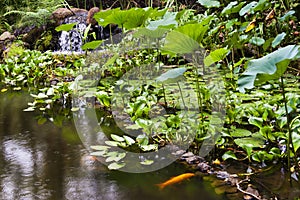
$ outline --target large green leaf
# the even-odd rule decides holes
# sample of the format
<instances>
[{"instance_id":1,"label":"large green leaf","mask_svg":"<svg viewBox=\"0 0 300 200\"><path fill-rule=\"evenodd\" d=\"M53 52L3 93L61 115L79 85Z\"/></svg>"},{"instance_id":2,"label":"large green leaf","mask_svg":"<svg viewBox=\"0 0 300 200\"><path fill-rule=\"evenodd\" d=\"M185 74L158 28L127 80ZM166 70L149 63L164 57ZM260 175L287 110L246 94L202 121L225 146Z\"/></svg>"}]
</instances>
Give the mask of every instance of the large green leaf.
<instances>
[{"instance_id":1,"label":"large green leaf","mask_svg":"<svg viewBox=\"0 0 300 200\"><path fill-rule=\"evenodd\" d=\"M206 58L205 56L204 62L205 66L209 66L216 62L217 62L225 58L229 51L229 50L224 48L220 48L220 49L215 50L210 53Z\"/></svg>"},{"instance_id":2,"label":"large green leaf","mask_svg":"<svg viewBox=\"0 0 300 200\"><path fill-rule=\"evenodd\" d=\"M239 12L244 4L246 3L244 2L240 2L239 5L237 1L234 1L230 3L222 10L221 15L228 15L230 14Z\"/></svg>"},{"instance_id":3,"label":"large green leaf","mask_svg":"<svg viewBox=\"0 0 300 200\"><path fill-rule=\"evenodd\" d=\"M203 6L208 8L215 7L220 7L220 2L216 0L198 0L197 2L201 4Z\"/></svg>"},{"instance_id":4,"label":"large green leaf","mask_svg":"<svg viewBox=\"0 0 300 200\"><path fill-rule=\"evenodd\" d=\"M140 28L136 30L133 34L133 36L138 38L143 37L149 38L156 39L162 38L165 34L165 33L169 31L169 29L162 28L158 28L154 30L151 30L147 28Z\"/></svg>"},{"instance_id":5,"label":"large green leaf","mask_svg":"<svg viewBox=\"0 0 300 200\"><path fill-rule=\"evenodd\" d=\"M286 70L290 60L296 59L300 57L299 50L299 45L290 45L283 48L281 48L261 58L252 60L247 63L247 69L238 80L239 90L244 93L246 88L251 90L255 84L263 83L270 80L276 79L283 75Z\"/></svg>"},{"instance_id":6,"label":"large green leaf","mask_svg":"<svg viewBox=\"0 0 300 200\"><path fill-rule=\"evenodd\" d=\"M111 15L113 12L117 12L120 11L120 8L116 8L118 9L107 10L99 12L94 15L94 19L98 22L98 24L105 27L106 26L110 23L107 21L107 17Z\"/></svg>"},{"instance_id":7,"label":"large green leaf","mask_svg":"<svg viewBox=\"0 0 300 200\"><path fill-rule=\"evenodd\" d=\"M73 29L73 27L77 24L79 23L77 22L73 23L67 24L63 24L55 28L56 31L58 32L63 31L67 31L67 32Z\"/></svg>"},{"instance_id":8,"label":"large green leaf","mask_svg":"<svg viewBox=\"0 0 300 200\"><path fill-rule=\"evenodd\" d=\"M188 36L192 39L198 42L199 43L201 43L203 39L204 35L208 30L209 26L205 24L204 26L202 23L198 23L196 24L187 24L183 26L181 26L176 29L176 31L180 32Z\"/></svg>"},{"instance_id":9,"label":"large green leaf","mask_svg":"<svg viewBox=\"0 0 300 200\"><path fill-rule=\"evenodd\" d=\"M260 46L264 44L265 42L266 41L262 38L258 37L252 37L249 41L250 43L256 45L256 46Z\"/></svg>"},{"instance_id":10,"label":"large green leaf","mask_svg":"<svg viewBox=\"0 0 300 200\"><path fill-rule=\"evenodd\" d=\"M85 43L81 48L83 49L81 50L89 50L87 49L93 50L99 47L102 42L102 40L95 40L97 41L93 41Z\"/></svg>"},{"instance_id":11,"label":"large green leaf","mask_svg":"<svg viewBox=\"0 0 300 200\"><path fill-rule=\"evenodd\" d=\"M165 43L162 49L166 51L172 52L178 54L186 54L193 53L198 50L200 49L200 45L193 39L186 35L176 31L172 31L168 33L165 39Z\"/></svg>"},{"instance_id":12,"label":"large green leaf","mask_svg":"<svg viewBox=\"0 0 300 200\"><path fill-rule=\"evenodd\" d=\"M127 29L131 29L135 28L140 27L144 24L147 19L149 15L152 10L153 9L149 9L146 11L145 9L139 8L131 8L131 9L127 11L127 21L125 22L123 26Z\"/></svg>"},{"instance_id":13,"label":"large green leaf","mask_svg":"<svg viewBox=\"0 0 300 200\"><path fill-rule=\"evenodd\" d=\"M157 81L165 83L168 82L168 83L170 82L174 82L178 80L180 77L181 79L183 75L186 70L186 68L182 67L183 68L178 68L172 69L164 73L155 79L157 80Z\"/></svg>"},{"instance_id":14,"label":"large green leaf","mask_svg":"<svg viewBox=\"0 0 300 200\"><path fill-rule=\"evenodd\" d=\"M148 26L147 27L148 29L153 30L157 29L159 27L170 28L177 27L178 25L178 21L177 23L176 18L177 12L166 12L162 19L156 20L154 21L150 21Z\"/></svg>"}]
</instances>

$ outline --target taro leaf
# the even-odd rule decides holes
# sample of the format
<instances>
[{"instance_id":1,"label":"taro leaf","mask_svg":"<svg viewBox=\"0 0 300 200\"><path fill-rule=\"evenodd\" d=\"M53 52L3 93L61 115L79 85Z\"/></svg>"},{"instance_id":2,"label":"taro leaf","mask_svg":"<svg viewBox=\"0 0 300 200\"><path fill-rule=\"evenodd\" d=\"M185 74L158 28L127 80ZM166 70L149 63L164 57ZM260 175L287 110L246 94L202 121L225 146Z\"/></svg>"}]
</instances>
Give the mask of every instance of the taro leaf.
<instances>
[{"instance_id":1,"label":"taro leaf","mask_svg":"<svg viewBox=\"0 0 300 200\"><path fill-rule=\"evenodd\" d=\"M198 42L199 43L201 43L203 39L204 35L207 31L209 27L208 24L196 23L198 24L187 24L179 27L174 31L177 31L182 33L187 36L188 36L192 39Z\"/></svg>"},{"instance_id":2,"label":"taro leaf","mask_svg":"<svg viewBox=\"0 0 300 200\"><path fill-rule=\"evenodd\" d=\"M103 41L101 40L96 40L94 41L88 42L84 44L81 48L83 49L81 50L89 50L87 49L93 50L99 47L100 45Z\"/></svg>"},{"instance_id":3,"label":"taro leaf","mask_svg":"<svg viewBox=\"0 0 300 200\"><path fill-rule=\"evenodd\" d=\"M295 153L299 148L300 146L300 136L299 132L292 132L292 140Z\"/></svg>"},{"instance_id":4,"label":"taro leaf","mask_svg":"<svg viewBox=\"0 0 300 200\"><path fill-rule=\"evenodd\" d=\"M93 145L95 146L90 146L92 149L100 151L108 150L110 147L109 146L99 145Z\"/></svg>"},{"instance_id":5,"label":"taro leaf","mask_svg":"<svg viewBox=\"0 0 300 200\"><path fill-rule=\"evenodd\" d=\"M242 2L237 5L237 4L239 2L235 1L230 3L222 10L221 15L226 15L239 12L244 4L246 3L244 2Z\"/></svg>"},{"instance_id":6,"label":"taro leaf","mask_svg":"<svg viewBox=\"0 0 300 200\"><path fill-rule=\"evenodd\" d=\"M283 75L286 70L290 60L296 59L300 57L299 52L299 46L293 45L289 45L279 49L261 58L257 59L250 60L247 64L247 68L240 78L238 79L239 91L245 93L245 88L249 89L253 88L255 84L263 83L270 80L276 79Z\"/></svg>"},{"instance_id":7,"label":"taro leaf","mask_svg":"<svg viewBox=\"0 0 300 200\"><path fill-rule=\"evenodd\" d=\"M205 56L204 62L205 66L209 66L216 62L217 62L225 58L229 51L229 50L224 48L220 48L220 49L215 50L212 52L206 57Z\"/></svg>"},{"instance_id":8,"label":"taro leaf","mask_svg":"<svg viewBox=\"0 0 300 200\"><path fill-rule=\"evenodd\" d=\"M123 28L123 26L128 20L128 16L127 18L128 12L128 10L120 10L114 9L112 13L108 16L107 16L105 20L107 22L105 23L112 24L116 24L121 27Z\"/></svg>"},{"instance_id":9,"label":"taro leaf","mask_svg":"<svg viewBox=\"0 0 300 200\"><path fill-rule=\"evenodd\" d=\"M147 13L145 9L139 8L132 8L126 12L128 13L127 16L128 20L124 23L124 28L128 29L132 29L135 28L140 27L144 24L148 17L150 13L151 9L150 9Z\"/></svg>"},{"instance_id":10,"label":"taro leaf","mask_svg":"<svg viewBox=\"0 0 300 200\"><path fill-rule=\"evenodd\" d=\"M229 134L233 137L246 137L251 135L252 134L249 130L237 128L237 129L234 130Z\"/></svg>"},{"instance_id":11,"label":"taro leaf","mask_svg":"<svg viewBox=\"0 0 300 200\"><path fill-rule=\"evenodd\" d=\"M171 28L179 26L176 20L176 18L177 12L166 12L162 19L157 20L153 21L150 21L148 26L147 27L148 29L153 30L157 29L159 27Z\"/></svg>"},{"instance_id":12,"label":"taro leaf","mask_svg":"<svg viewBox=\"0 0 300 200\"><path fill-rule=\"evenodd\" d=\"M134 141L131 137L124 135L123 138L124 138L126 143L129 145L131 145L135 143L135 139Z\"/></svg>"},{"instance_id":13,"label":"taro leaf","mask_svg":"<svg viewBox=\"0 0 300 200\"><path fill-rule=\"evenodd\" d=\"M118 142L122 142L126 140L124 138L114 134L112 134L110 135L113 140Z\"/></svg>"},{"instance_id":14,"label":"taro leaf","mask_svg":"<svg viewBox=\"0 0 300 200\"><path fill-rule=\"evenodd\" d=\"M119 9L121 8L117 8L115 9L102 11L97 13L94 15L94 19L98 22L98 24L104 27L111 23L114 23L110 21L113 20L113 17L110 17L114 14L119 12L123 12Z\"/></svg>"},{"instance_id":15,"label":"taro leaf","mask_svg":"<svg viewBox=\"0 0 300 200\"><path fill-rule=\"evenodd\" d=\"M136 139L136 141L139 143L137 144L143 145L147 145L149 141L148 136L141 134L142 135L138 135Z\"/></svg>"},{"instance_id":16,"label":"taro leaf","mask_svg":"<svg viewBox=\"0 0 300 200\"><path fill-rule=\"evenodd\" d=\"M224 161L228 159L232 159L237 160L237 158L234 153L235 152L229 151L228 151L224 153L222 157L222 158Z\"/></svg>"},{"instance_id":17,"label":"taro leaf","mask_svg":"<svg viewBox=\"0 0 300 200\"><path fill-rule=\"evenodd\" d=\"M149 144L147 145L140 145L140 148L144 151L150 151L157 150L158 149L158 145L156 144Z\"/></svg>"},{"instance_id":18,"label":"taro leaf","mask_svg":"<svg viewBox=\"0 0 300 200\"><path fill-rule=\"evenodd\" d=\"M162 49L163 50L171 52L178 54L186 54L195 52L200 49L200 45L194 40L188 36L179 32L175 31L173 31L168 33L165 39L166 41Z\"/></svg>"},{"instance_id":19,"label":"taro leaf","mask_svg":"<svg viewBox=\"0 0 300 200\"><path fill-rule=\"evenodd\" d=\"M198 0L197 2L201 4L203 6L207 8L216 7L218 7L216 8L220 7L220 2L215 0Z\"/></svg>"},{"instance_id":20,"label":"taro leaf","mask_svg":"<svg viewBox=\"0 0 300 200\"><path fill-rule=\"evenodd\" d=\"M127 164L123 163L119 163L113 162L115 163L112 163L108 165L108 169L112 170L116 170L121 168L125 166Z\"/></svg>"},{"instance_id":21,"label":"taro leaf","mask_svg":"<svg viewBox=\"0 0 300 200\"><path fill-rule=\"evenodd\" d=\"M146 158L146 160L139 162L143 165L150 165L154 163L154 161L152 160L147 160Z\"/></svg>"},{"instance_id":22,"label":"taro leaf","mask_svg":"<svg viewBox=\"0 0 300 200\"><path fill-rule=\"evenodd\" d=\"M288 11L284 16L283 16L278 20L283 21L284 21L294 14L295 14L295 11L293 10Z\"/></svg>"},{"instance_id":23,"label":"taro leaf","mask_svg":"<svg viewBox=\"0 0 300 200\"><path fill-rule=\"evenodd\" d=\"M282 33L277 35L273 41L272 42L272 48L274 48L281 43L281 41L285 38L286 34L285 32Z\"/></svg>"},{"instance_id":24,"label":"taro leaf","mask_svg":"<svg viewBox=\"0 0 300 200\"><path fill-rule=\"evenodd\" d=\"M73 29L73 27L79 22L74 22L76 23L64 24L63 24L55 28L56 31L58 32L63 31L67 31L67 32Z\"/></svg>"},{"instance_id":25,"label":"taro leaf","mask_svg":"<svg viewBox=\"0 0 300 200\"><path fill-rule=\"evenodd\" d=\"M142 37L151 38L155 39L162 38L167 31L169 31L169 29L160 28L154 29L156 30L151 30L147 28L140 28L134 32L133 35L133 36L138 38Z\"/></svg>"},{"instance_id":26,"label":"taro leaf","mask_svg":"<svg viewBox=\"0 0 300 200\"><path fill-rule=\"evenodd\" d=\"M250 3L245 6L239 11L239 15L242 16L243 16L247 13L251 11L252 9L256 7L257 4L258 3L254 1Z\"/></svg>"},{"instance_id":27,"label":"taro leaf","mask_svg":"<svg viewBox=\"0 0 300 200\"><path fill-rule=\"evenodd\" d=\"M265 42L266 41L262 38L258 37L252 37L249 41L250 43L256 45L256 46L260 46L264 44Z\"/></svg>"},{"instance_id":28,"label":"taro leaf","mask_svg":"<svg viewBox=\"0 0 300 200\"><path fill-rule=\"evenodd\" d=\"M158 77L157 76L156 81L158 81L164 83L169 83L178 81L182 77L186 70L186 68L182 67L183 68L178 68L172 69L164 73Z\"/></svg>"}]
</instances>

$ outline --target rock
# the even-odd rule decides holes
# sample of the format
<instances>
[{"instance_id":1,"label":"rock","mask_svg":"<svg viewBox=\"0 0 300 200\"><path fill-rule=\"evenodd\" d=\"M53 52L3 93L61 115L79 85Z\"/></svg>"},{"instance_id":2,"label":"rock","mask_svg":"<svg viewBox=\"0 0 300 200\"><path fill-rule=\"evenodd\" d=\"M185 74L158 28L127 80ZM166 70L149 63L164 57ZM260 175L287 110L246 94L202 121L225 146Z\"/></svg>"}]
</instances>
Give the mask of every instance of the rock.
<instances>
[{"instance_id":1,"label":"rock","mask_svg":"<svg viewBox=\"0 0 300 200\"><path fill-rule=\"evenodd\" d=\"M197 165L197 169L201 171L202 172L208 172L211 168L211 166L204 162L202 162Z\"/></svg>"},{"instance_id":2,"label":"rock","mask_svg":"<svg viewBox=\"0 0 300 200\"><path fill-rule=\"evenodd\" d=\"M15 36L10 33L11 32L6 31L0 35L0 41L7 41L7 40L11 41L15 39Z\"/></svg>"},{"instance_id":3,"label":"rock","mask_svg":"<svg viewBox=\"0 0 300 200\"><path fill-rule=\"evenodd\" d=\"M50 18L54 20L55 20L56 24L56 25L60 25L63 21L66 18L74 15L81 14L87 14L88 12L88 11L84 9L74 8L69 9L65 8L60 8L56 9L56 10L52 12L52 14Z\"/></svg>"},{"instance_id":4,"label":"rock","mask_svg":"<svg viewBox=\"0 0 300 200\"><path fill-rule=\"evenodd\" d=\"M91 8L88 12L87 19L86 23L87 21L87 25L88 24L96 25L97 23L97 22L94 18L94 14L100 11L101 10L97 7L95 7Z\"/></svg>"}]
</instances>

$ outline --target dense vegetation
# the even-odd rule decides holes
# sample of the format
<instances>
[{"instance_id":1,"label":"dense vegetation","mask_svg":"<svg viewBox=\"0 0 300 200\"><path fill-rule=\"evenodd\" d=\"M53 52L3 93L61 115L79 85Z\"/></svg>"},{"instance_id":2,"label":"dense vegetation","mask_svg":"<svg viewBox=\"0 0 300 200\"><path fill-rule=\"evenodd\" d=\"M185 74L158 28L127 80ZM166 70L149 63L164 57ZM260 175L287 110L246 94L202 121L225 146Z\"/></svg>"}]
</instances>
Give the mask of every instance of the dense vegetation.
<instances>
[{"instance_id":1,"label":"dense vegetation","mask_svg":"<svg viewBox=\"0 0 300 200\"><path fill-rule=\"evenodd\" d=\"M95 18L100 25L116 24L123 29L123 41L115 45L99 46L105 50L84 55L75 55L64 56L47 51L43 53L35 50L26 50L15 42L5 56L0 68L0 80L3 85L2 92L6 91L11 85L13 90L19 90L27 86L35 99L25 111L32 111L38 108L42 113L38 123L43 123L49 119L61 125L62 119L58 114L70 117L71 111L75 112L79 109L71 106L71 95L79 79L77 74L91 75L91 68L102 76L96 86L80 95L87 98L95 97L103 110L114 110L115 102L126 100L118 109L130 116L132 122L126 129L143 129L143 134L131 137L120 132L111 134L111 141L106 141L105 145L94 146L95 155L106 157L112 163L111 168L118 168L127 164L121 161L127 155L109 149L118 146L131 151L154 151L170 143L179 145L193 138L190 150L197 152L205 140L215 142L215 151L209 157L221 160L235 159L259 167L281 162L294 177L298 177L299 165L300 131L299 105L299 62L300 54L299 19L295 10L300 5L295 1L271 1L267 0L253 1L212 1L198 0L195 5L177 1L165 1L162 8L158 9L151 8L145 9L130 6L148 6L156 3L151 1L133 4L129 1L118 1L120 7L128 9L112 9L96 14ZM11 29L19 23L26 21L23 14L36 14L38 20L47 20L52 8L65 5L84 6L73 2L50 3L46 5L43 0L38 5L35 1L17 2L5 1L1 3L6 13L2 21L1 31ZM164 72L156 77L156 82L144 82L143 66L153 66L150 71L159 68ZM219 81L224 83L224 94L213 93L213 89L206 86L208 78L215 86ZM134 38L148 38L155 46L133 49L132 46L138 46ZM214 115L213 101L217 99L226 113L224 117ZM131 88L127 88L129 79L125 73L137 68L136 80L130 80ZM165 117L154 115L149 111L157 105L157 113L162 109L166 110ZM100 43L85 43L85 49L95 49ZM9 16L20 12L21 16L15 23ZM190 135L182 134L181 125L187 130L196 130ZM123 88L127 92L117 92L121 99L114 96L117 88ZM225 120L221 128L215 127L220 123L212 121ZM211 72L200 73L199 66ZM150 165L152 160L147 160L140 164ZM38 12L49 13L42 17ZM186 54L195 56L190 60ZM193 87L185 86L183 80ZM191 97L191 91L197 95ZM125 44L132 44L128 49ZM221 78L213 75L222 74ZM101 1L92 4L100 5ZM204 58L203 64L199 59Z\"/></svg>"}]
</instances>

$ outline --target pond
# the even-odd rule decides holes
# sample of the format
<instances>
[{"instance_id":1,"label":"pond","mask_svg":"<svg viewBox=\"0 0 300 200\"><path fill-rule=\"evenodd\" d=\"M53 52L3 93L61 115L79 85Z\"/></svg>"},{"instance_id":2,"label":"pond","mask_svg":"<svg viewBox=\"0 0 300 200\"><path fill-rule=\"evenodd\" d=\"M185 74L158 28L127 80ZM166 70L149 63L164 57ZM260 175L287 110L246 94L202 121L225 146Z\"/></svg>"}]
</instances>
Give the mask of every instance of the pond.
<instances>
[{"instance_id":1,"label":"pond","mask_svg":"<svg viewBox=\"0 0 300 200\"><path fill-rule=\"evenodd\" d=\"M173 185L162 190L159 190L156 184L166 181L171 177L187 172L183 165L178 163L174 163L165 168L153 172L138 174L134 174L117 171L109 171L106 166L95 160L85 148L77 134L75 127L72 120L63 123L63 126L56 126L50 121L42 124L38 124L38 113L22 111L27 107L27 102L32 101L31 97L27 93L19 92L6 92L0 94L0 199L15 200L22 199L101 199L105 200L116 199L128 200L135 199L213 199L225 199L224 196L216 195L210 183L200 178L194 177L179 184Z\"/></svg>"}]
</instances>

